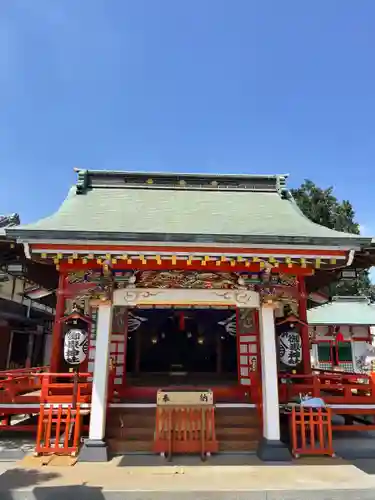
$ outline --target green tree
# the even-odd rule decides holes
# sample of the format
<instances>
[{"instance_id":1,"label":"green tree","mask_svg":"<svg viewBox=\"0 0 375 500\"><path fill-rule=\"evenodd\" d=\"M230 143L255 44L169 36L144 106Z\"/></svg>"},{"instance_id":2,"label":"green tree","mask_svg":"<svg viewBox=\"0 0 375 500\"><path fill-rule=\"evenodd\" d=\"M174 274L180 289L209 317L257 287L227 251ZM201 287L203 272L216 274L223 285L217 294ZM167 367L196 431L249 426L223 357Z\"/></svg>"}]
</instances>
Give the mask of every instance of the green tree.
<instances>
[{"instance_id":1,"label":"green tree","mask_svg":"<svg viewBox=\"0 0 375 500\"><path fill-rule=\"evenodd\" d=\"M351 203L347 200L340 201L333 195L333 187L322 189L309 180L305 180L299 188L291 190L292 195L304 215L314 222L335 230L356 234L360 234L359 225L355 220L355 212ZM374 295L374 288L370 282L368 270L364 270L359 272L358 278L351 280L340 280L332 284L329 291L330 295L367 295L371 297Z\"/></svg>"}]
</instances>

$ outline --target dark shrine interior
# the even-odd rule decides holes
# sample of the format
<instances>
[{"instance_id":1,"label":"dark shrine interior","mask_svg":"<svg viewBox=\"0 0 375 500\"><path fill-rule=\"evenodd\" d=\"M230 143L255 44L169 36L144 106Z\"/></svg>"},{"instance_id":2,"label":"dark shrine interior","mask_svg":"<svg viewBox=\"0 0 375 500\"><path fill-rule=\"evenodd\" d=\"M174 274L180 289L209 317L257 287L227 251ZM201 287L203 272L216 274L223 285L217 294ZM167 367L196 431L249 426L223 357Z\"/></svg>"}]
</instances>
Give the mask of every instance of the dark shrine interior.
<instances>
[{"instance_id":1,"label":"dark shrine interior","mask_svg":"<svg viewBox=\"0 0 375 500\"><path fill-rule=\"evenodd\" d=\"M197 308L182 309L168 308L133 309L129 317L126 364L128 373L134 375L154 373L158 374L187 376L194 373L222 376L228 375L237 376L237 355L235 330L236 326L235 309Z\"/></svg>"}]
</instances>

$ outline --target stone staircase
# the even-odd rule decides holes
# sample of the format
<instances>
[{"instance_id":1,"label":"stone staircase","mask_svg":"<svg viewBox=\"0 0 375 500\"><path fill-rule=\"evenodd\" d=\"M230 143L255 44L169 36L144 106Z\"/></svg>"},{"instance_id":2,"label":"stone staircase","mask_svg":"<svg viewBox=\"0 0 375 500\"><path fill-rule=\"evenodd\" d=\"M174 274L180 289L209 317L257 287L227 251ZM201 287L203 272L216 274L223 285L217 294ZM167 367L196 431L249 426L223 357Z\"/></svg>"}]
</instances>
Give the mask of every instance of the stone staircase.
<instances>
[{"instance_id":1,"label":"stone staircase","mask_svg":"<svg viewBox=\"0 0 375 500\"><path fill-rule=\"evenodd\" d=\"M219 443L219 451L226 452L253 452L257 450L258 443L261 438L261 427L257 410L252 408L224 408L220 407L216 409L215 421L216 423L216 436Z\"/></svg>"},{"instance_id":2,"label":"stone staircase","mask_svg":"<svg viewBox=\"0 0 375 500\"><path fill-rule=\"evenodd\" d=\"M109 410L107 420L107 441L110 453L121 454L136 452L147 452L152 453L153 447L155 424L155 417L156 409L147 407L145 408L119 408Z\"/></svg>"},{"instance_id":3,"label":"stone staircase","mask_svg":"<svg viewBox=\"0 0 375 500\"><path fill-rule=\"evenodd\" d=\"M107 440L110 452L116 454L123 454L135 452L152 453L154 437L156 408L125 408L111 409L108 414L107 421ZM216 428L216 436L219 443L219 451L226 452L255 452L261 435L260 423L257 411L251 408L217 408L215 416Z\"/></svg>"}]
</instances>

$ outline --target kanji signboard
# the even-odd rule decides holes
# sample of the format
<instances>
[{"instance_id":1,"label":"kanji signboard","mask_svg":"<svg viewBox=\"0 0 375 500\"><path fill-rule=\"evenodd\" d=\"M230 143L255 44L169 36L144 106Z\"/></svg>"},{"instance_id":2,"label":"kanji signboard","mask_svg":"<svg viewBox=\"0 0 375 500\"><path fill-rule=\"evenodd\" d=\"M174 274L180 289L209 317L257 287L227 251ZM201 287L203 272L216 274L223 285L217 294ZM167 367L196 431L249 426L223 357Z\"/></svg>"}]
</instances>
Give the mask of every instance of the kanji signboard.
<instances>
[{"instance_id":1,"label":"kanji signboard","mask_svg":"<svg viewBox=\"0 0 375 500\"><path fill-rule=\"evenodd\" d=\"M167 406L174 405L172 406L185 405L213 405L213 394L211 390L192 391L188 391L158 390L157 395L157 406Z\"/></svg>"}]
</instances>

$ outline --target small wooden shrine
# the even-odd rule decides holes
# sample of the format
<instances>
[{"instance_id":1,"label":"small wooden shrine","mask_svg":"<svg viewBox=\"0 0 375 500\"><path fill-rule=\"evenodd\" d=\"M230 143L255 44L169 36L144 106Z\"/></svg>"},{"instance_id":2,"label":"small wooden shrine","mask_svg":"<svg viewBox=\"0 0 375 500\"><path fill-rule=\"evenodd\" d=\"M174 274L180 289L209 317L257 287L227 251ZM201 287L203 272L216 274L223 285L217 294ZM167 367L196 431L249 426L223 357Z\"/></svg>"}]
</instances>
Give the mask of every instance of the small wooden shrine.
<instances>
[{"instance_id":1,"label":"small wooden shrine","mask_svg":"<svg viewBox=\"0 0 375 500\"><path fill-rule=\"evenodd\" d=\"M211 390L214 402L216 435L210 437L219 450L244 451L257 450L260 458L274 460L288 456L280 437L279 406L297 393L324 390L311 369L309 332L306 306L308 291L319 289L319 275L328 283L343 267L354 265L358 256L370 255L371 239L335 231L312 223L299 211L286 186L286 175L212 175L115 172L78 170L78 181L56 213L35 223L8 229L6 234L24 245L25 254L30 260L58 269L59 282L51 364L51 373L63 373L69 370L64 360L64 317L69 316L73 303L79 303L92 324L87 323L88 355L78 370L87 374L87 384L79 388L82 400L90 405L89 431L82 455L87 460L104 459L108 445L112 452L150 451L154 450L155 420L156 398L159 390ZM342 401L342 394L334 393L332 397Z\"/></svg>"}]
</instances>

